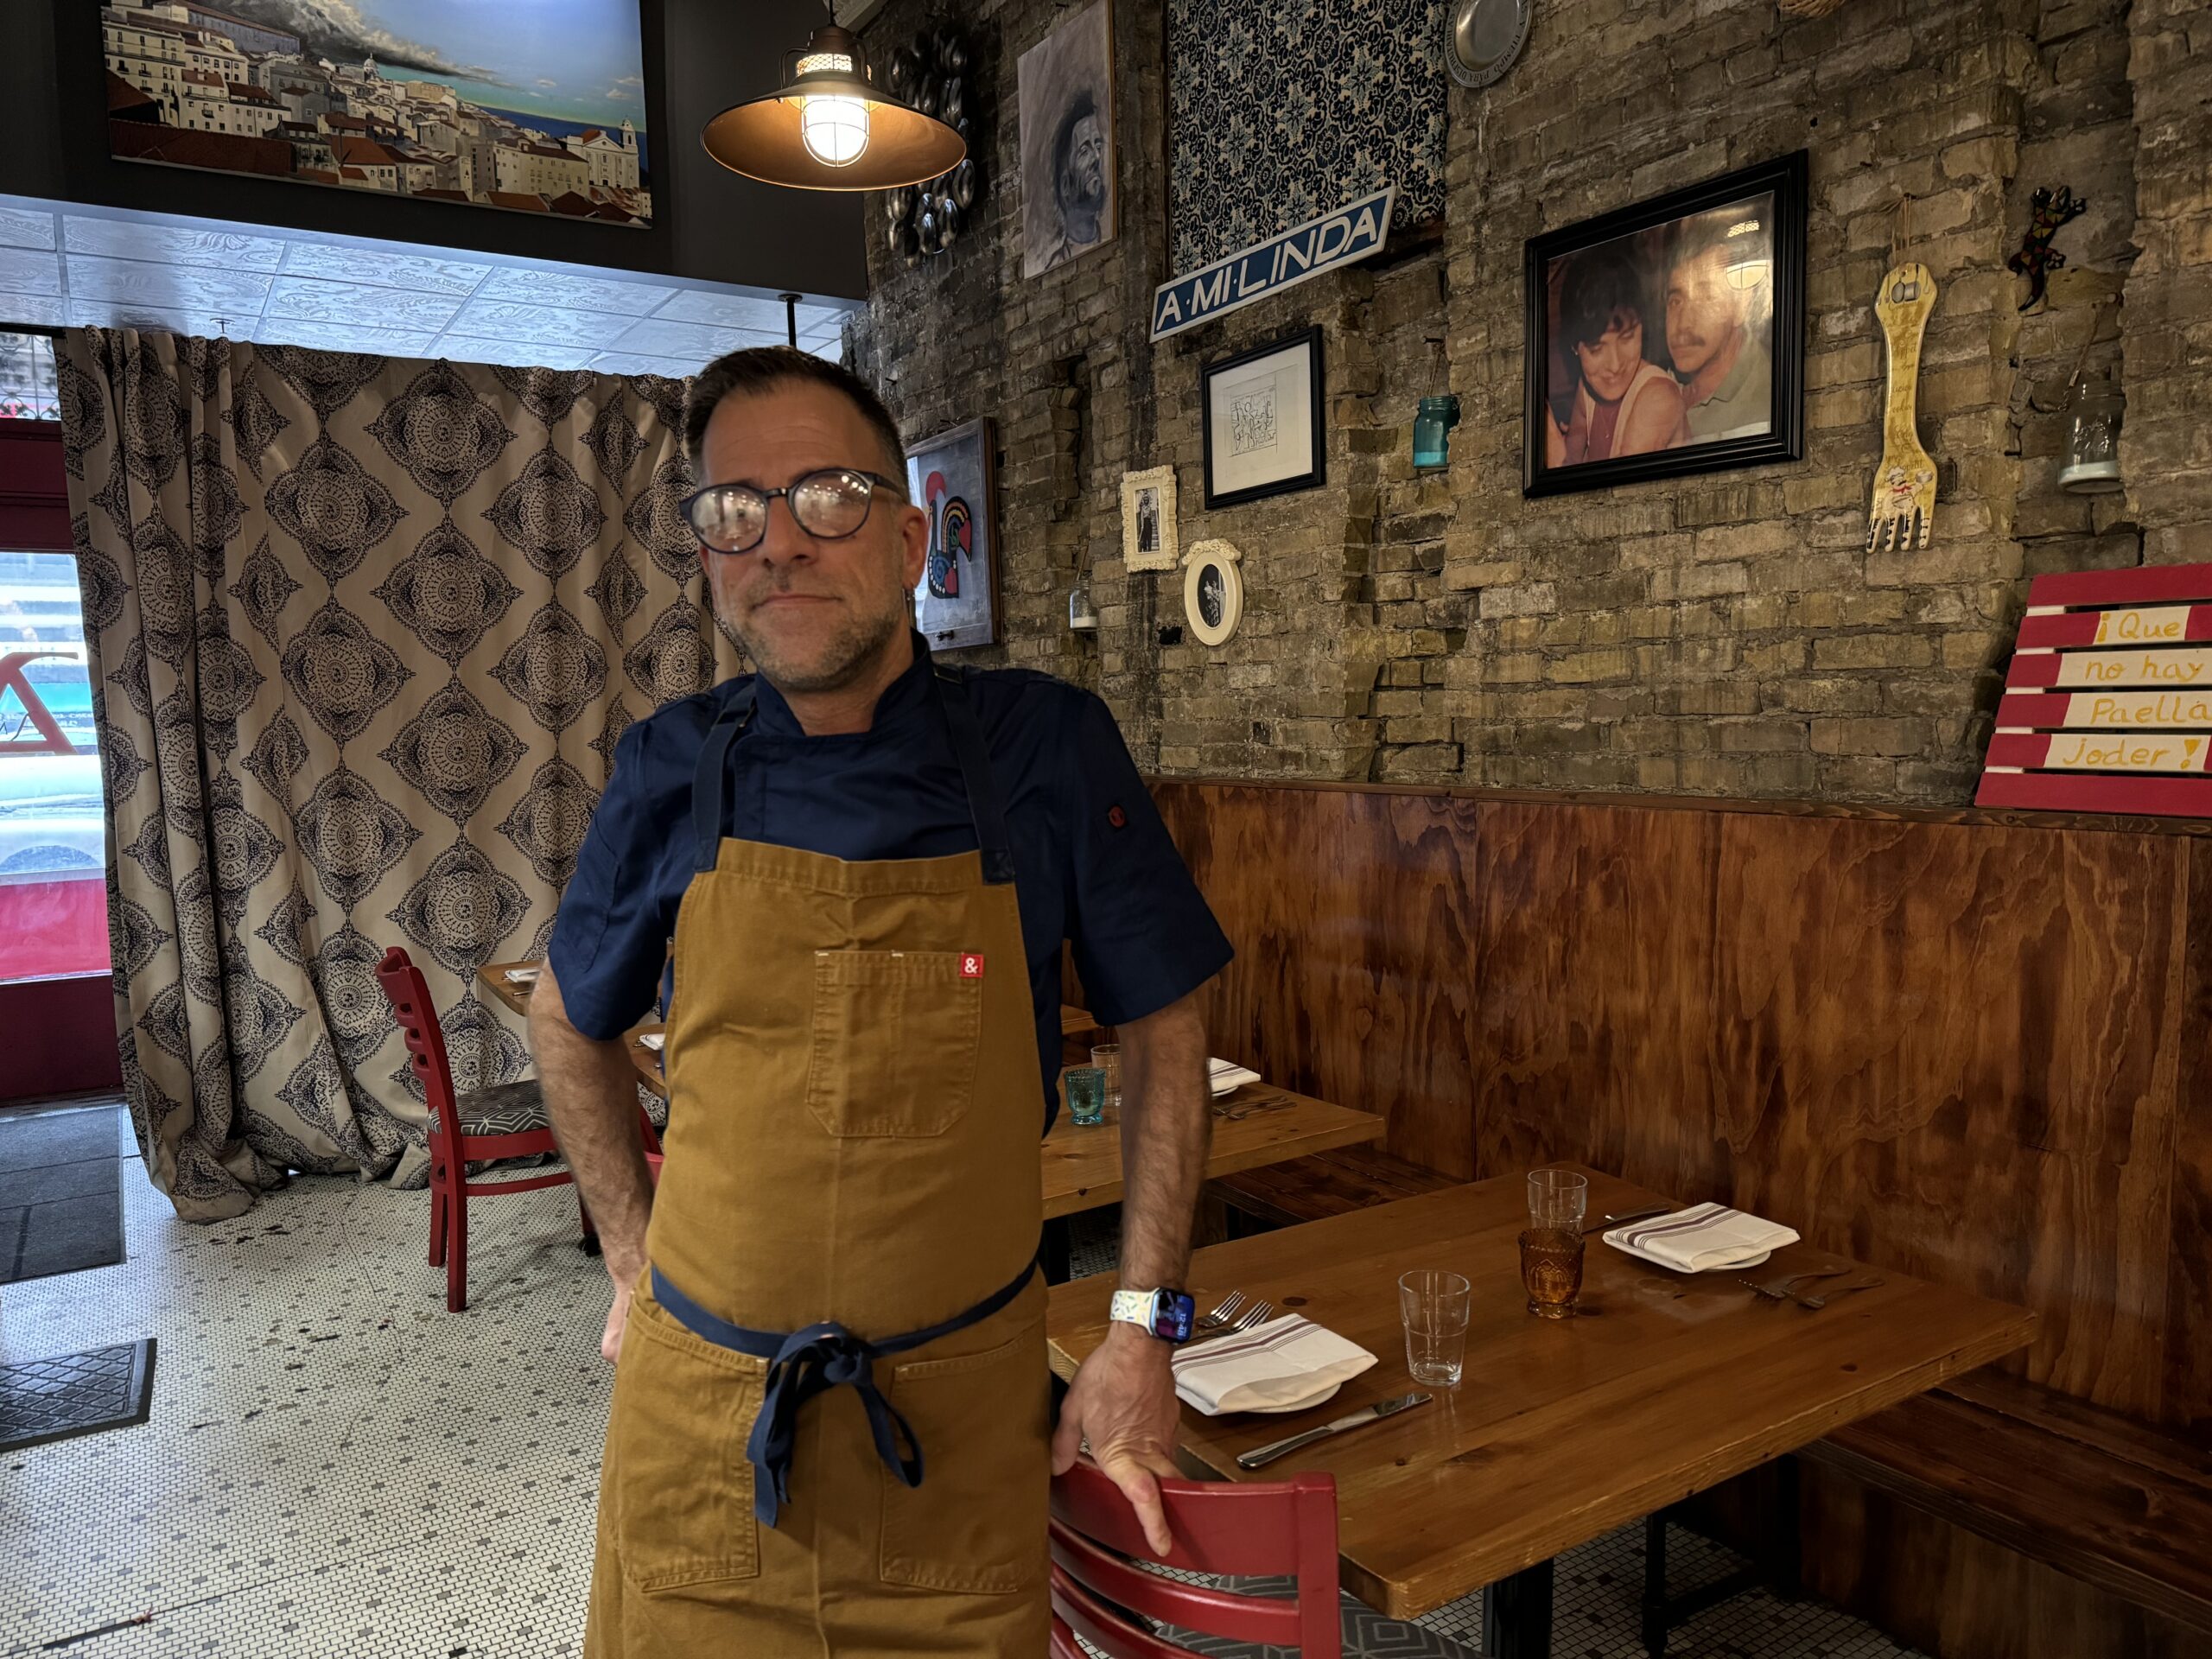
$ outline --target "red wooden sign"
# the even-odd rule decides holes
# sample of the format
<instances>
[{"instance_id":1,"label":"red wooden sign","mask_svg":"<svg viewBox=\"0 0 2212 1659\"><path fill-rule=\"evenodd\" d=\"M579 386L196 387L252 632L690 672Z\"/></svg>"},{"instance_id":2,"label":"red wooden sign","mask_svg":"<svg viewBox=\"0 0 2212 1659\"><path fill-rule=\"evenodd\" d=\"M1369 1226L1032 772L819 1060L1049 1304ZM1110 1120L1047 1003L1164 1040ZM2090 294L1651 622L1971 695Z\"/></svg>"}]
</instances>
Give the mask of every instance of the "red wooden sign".
<instances>
[{"instance_id":1,"label":"red wooden sign","mask_svg":"<svg viewBox=\"0 0 2212 1659\"><path fill-rule=\"evenodd\" d=\"M2044 575L2033 582L1976 798L1978 805L2212 817L2212 564Z\"/></svg>"}]
</instances>

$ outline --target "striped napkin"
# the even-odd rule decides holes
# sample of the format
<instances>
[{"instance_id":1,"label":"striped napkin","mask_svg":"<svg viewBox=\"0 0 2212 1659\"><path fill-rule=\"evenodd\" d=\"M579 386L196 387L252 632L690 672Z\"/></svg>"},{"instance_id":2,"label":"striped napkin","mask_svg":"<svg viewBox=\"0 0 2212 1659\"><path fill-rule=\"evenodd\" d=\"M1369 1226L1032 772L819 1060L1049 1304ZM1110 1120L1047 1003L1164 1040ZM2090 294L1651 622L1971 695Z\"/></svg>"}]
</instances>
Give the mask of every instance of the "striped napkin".
<instances>
[{"instance_id":1,"label":"striped napkin","mask_svg":"<svg viewBox=\"0 0 2212 1659\"><path fill-rule=\"evenodd\" d=\"M1688 1273L1732 1267L1799 1240L1799 1234L1793 1230L1713 1202L1663 1216L1618 1227L1603 1235L1607 1243Z\"/></svg>"},{"instance_id":2,"label":"striped napkin","mask_svg":"<svg viewBox=\"0 0 2212 1659\"><path fill-rule=\"evenodd\" d=\"M1201 1413L1211 1416L1243 1410L1290 1408L1328 1392L1377 1363L1375 1355L1294 1313L1240 1333L1205 1341L1178 1352L1172 1362L1179 1397Z\"/></svg>"}]
</instances>

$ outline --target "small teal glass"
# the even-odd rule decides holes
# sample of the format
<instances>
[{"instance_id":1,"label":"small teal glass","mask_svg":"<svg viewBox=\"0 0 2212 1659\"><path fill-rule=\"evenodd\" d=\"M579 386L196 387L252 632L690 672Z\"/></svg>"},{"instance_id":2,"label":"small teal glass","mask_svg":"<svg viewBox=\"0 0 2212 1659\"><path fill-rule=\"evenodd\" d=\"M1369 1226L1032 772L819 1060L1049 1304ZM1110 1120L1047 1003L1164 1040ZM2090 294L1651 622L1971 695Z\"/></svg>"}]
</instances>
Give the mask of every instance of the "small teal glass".
<instances>
[{"instance_id":1,"label":"small teal glass","mask_svg":"<svg viewBox=\"0 0 2212 1659\"><path fill-rule=\"evenodd\" d=\"M1106 1097L1106 1073L1102 1066L1080 1066L1068 1069L1064 1074L1064 1084L1068 1111L1073 1122L1079 1126L1096 1126L1104 1122Z\"/></svg>"},{"instance_id":2,"label":"small teal glass","mask_svg":"<svg viewBox=\"0 0 2212 1659\"><path fill-rule=\"evenodd\" d=\"M1459 402L1455 394L1420 398L1414 429L1414 465L1417 471L1443 470L1449 466L1449 433L1460 419Z\"/></svg>"}]
</instances>

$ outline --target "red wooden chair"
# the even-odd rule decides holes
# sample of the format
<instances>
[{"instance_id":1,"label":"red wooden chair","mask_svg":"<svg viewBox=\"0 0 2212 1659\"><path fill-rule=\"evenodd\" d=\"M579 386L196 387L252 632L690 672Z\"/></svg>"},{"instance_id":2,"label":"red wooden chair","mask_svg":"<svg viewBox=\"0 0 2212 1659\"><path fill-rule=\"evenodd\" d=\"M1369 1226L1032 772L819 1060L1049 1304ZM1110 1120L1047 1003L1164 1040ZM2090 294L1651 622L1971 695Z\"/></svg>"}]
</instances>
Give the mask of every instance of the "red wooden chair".
<instances>
[{"instance_id":1,"label":"red wooden chair","mask_svg":"<svg viewBox=\"0 0 2212 1659\"><path fill-rule=\"evenodd\" d=\"M495 1160L559 1154L538 1082L529 1080L499 1085L455 1097L442 1032L422 974L402 947L389 947L377 969L377 978L392 1007L429 1105L432 1213L428 1262L447 1268L448 1311L461 1312L467 1306L467 1204L471 1198L574 1183L574 1175L565 1168L527 1178L471 1181L471 1168ZM640 1105L640 1128L650 1163L657 1170L661 1153L658 1134ZM595 1229L578 1194L585 1247L595 1249Z\"/></svg>"},{"instance_id":2,"label":"red wooden chair","mask_svg":"<svg viewBox=\"0 0 2212 1659\"><path fill-rule=\"evenodd\" d=\"M1087 1659L1077 1637L1113 1659L1185 1659L1194 1653L1218 1659L1479 1659L1473 1650L1425 1627L1385 1617L1339 1591L1335 1482L1327 1473L1307 1473L1272 1484L1164 1480L1160 1484L1175 1548L1165 1560L1152 1555L1135 1513L1109 1478L1086 1461L1053 1481L1052 1500L1052 1659ZM1142 1561L1210 1577L1211 1584L1183 1582L1147 1569Z\"/></svg>"}]
</instances>

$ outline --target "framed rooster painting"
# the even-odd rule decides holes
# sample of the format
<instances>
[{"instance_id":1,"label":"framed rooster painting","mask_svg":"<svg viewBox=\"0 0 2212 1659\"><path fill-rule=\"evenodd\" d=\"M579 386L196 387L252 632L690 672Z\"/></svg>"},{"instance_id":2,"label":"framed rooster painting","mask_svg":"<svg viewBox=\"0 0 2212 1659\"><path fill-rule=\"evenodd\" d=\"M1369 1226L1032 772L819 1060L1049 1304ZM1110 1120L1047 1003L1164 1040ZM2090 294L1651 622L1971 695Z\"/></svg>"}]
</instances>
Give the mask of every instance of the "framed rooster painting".
<instances>
[{"instance_id":1,"label":"framed rooster painting","mask_svg":"<svg viewBox=\"0 0 2212 1659\"><path fill-rule=\"evenodd\" d=\"M994 423L986 416L962 424L912 448L906 462L910 498L929 518L928 553L922 579L914 588L915 625L936 652L997 644L998 628Z\"/></svg>"}]
</instances>

